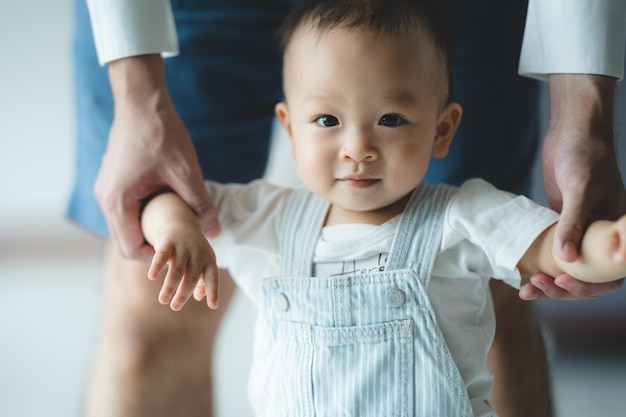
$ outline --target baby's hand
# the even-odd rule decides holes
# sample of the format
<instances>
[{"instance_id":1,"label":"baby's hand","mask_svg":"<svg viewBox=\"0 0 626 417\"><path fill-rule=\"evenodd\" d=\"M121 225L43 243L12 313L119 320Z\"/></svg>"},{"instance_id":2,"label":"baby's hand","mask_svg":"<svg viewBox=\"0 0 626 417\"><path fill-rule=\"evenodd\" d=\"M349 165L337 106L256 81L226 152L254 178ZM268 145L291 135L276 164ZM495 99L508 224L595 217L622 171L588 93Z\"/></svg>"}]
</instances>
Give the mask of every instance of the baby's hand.
<instances>
[{"instance_id":1,"label":"baby's hand","mask_svg":"<svg viewBox=\"0 0 626 417\"><path fill-rule=\"evenodd\" d=\"M172 310L179 311L193 294L195 299L200 300L206 295L208 306L214 309L218 307L219 280L219 274L214 253L207 240L196 227L189 227L184 224L173 224L162 227L158 234L154 246L155 253L148 272L148 278L155 281L165 268L167 272L158 299L163 304L169 304Z\"/></svg>"},{"instance_id":2,"label":"baby's hand","mask_svg":"<svg viewBox=\"0 0 626 417\"><path fill-rule=\"evenodd\" d=\"M626 263L626 216L622 216L621 218L616 221L613 225L610 238L608 243L608 247L609 255L616 263Z\"/></svg>"}]
</instances>

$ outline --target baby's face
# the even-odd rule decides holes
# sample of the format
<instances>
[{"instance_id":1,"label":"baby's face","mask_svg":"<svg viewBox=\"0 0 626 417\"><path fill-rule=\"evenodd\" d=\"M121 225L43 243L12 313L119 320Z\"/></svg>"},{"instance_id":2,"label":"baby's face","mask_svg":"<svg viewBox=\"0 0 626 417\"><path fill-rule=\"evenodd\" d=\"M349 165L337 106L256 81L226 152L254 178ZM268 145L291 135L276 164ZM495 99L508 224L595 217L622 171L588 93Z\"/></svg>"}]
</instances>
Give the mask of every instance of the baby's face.
<instances>
[{"instance_id":1,"label":"baby's face","mask_svg":"<svg viewBox=\"0 0 626 417\"><path fill-rule=\"evenodd\" d=\"M373 36L368 32L338 28L320 34L318 30L301 28L294 34L285 56L284 83L286 102L277 105L277 113L289 135L293 155L301 181L315 193L332 202L331 216L344 221L379 223L402 211L408 194L422 181L432 156L443 157L447 151L436 143L442 111L444 107L439 68L430 42L420 39L420 35L394 37L385 35Z\"/></svg>"}]
</instances>

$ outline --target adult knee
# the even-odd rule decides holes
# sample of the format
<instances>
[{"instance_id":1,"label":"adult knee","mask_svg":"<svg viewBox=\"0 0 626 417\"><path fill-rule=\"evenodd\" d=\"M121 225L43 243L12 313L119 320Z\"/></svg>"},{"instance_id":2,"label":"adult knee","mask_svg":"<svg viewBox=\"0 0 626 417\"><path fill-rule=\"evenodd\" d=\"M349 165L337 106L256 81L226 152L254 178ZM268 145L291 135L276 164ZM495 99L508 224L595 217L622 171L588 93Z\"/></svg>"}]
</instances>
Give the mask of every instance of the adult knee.
<instances>
[{"instance_id":1,"label":"adult knee","mask_svg":"<svg viewBox=\"0 0 626 417\"><path fill-rule=\"evenodd\" d=\"M215 325L211 326L211 311L207 308L205 303L190 301L181 312L175 312L158 302L157 297L161 282L154 282L147 279L147 264L123 258L111 243L105 257L105 301L101 344L101 348L107 349L118 364L132 374L143 375L174 367L186 371L208 369L210 363L211 351L216 330Z\"/></svg>"}]
</instances>

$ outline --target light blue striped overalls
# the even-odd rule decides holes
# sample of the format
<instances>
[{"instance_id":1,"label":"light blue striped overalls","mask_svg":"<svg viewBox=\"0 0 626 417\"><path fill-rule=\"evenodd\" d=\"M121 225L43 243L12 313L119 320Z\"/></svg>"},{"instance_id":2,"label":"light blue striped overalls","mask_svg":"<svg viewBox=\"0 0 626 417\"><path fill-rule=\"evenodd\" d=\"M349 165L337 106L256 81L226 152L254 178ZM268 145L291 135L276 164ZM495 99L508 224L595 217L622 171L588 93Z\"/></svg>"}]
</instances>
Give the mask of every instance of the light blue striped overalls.
<instances>
[{"instance_id":1,"label":"light blue striped overalls","mask_svg":"<svg viewBox=\"0 0 626 417\"><path fill-rule=\"evenodd\" d=\"M251 402L258 416L269 417L353 416L358 417L460 417L473 415L466 389L439 329L425 289L428 285L436 252L441 242L443 210L454 188L446 186L433 187L423 184L414 192L401 218L384 271L372 274L357 274L334 277L311 277L314 251L329 206L327 202L305 190L296 191L289 202L286 218L281 231L281 276L263 279L263 301L256 329L256 342L250 384Z\"/></svg>"}]
</instances>

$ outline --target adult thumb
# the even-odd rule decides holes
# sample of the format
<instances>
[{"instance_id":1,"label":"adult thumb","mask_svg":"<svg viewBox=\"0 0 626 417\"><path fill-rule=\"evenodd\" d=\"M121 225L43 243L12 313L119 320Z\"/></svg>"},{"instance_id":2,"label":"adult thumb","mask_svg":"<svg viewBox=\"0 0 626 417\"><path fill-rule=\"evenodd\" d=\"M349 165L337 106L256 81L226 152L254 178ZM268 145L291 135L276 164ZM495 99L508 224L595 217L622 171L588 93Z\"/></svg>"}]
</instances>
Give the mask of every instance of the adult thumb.
<instances>
[{"instance_id":1,"label":"adult thumb","mask_svg":"<svg viewBox=\"0 0 626 417\"><path fill-rule=\"evenodd\" d=\"M589 210L585 207L583 202L579 198L578 203L571 203L572 199L564 199L561 214L555 230L554 243L554 248L557 255L566 262L574 262L578 257L582 238L588 222Z\"/></svg>"},{"instance_id":2,"label":"adult thumb","mask_svg":"<svg viewBox=\"0 0 626 417\"><path fill-rule=\"evenodd\" d=\"M216 237L220 234L221 228L219 221L219 213L202 180L199 181L193 181L186 187L180 191L176 190L182 199L187 203L197 216L203 233L208 238Z\"/></svg>"}]
</instances>

